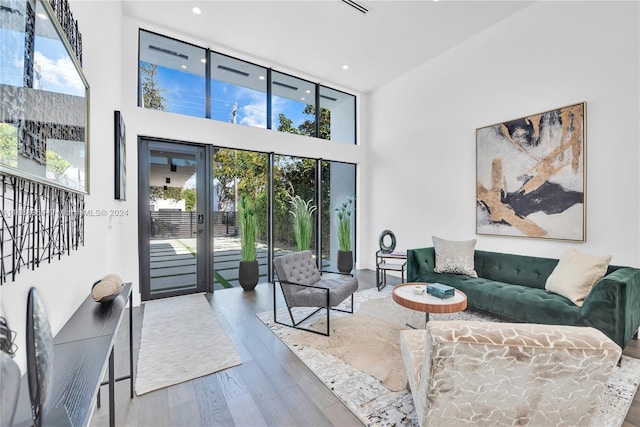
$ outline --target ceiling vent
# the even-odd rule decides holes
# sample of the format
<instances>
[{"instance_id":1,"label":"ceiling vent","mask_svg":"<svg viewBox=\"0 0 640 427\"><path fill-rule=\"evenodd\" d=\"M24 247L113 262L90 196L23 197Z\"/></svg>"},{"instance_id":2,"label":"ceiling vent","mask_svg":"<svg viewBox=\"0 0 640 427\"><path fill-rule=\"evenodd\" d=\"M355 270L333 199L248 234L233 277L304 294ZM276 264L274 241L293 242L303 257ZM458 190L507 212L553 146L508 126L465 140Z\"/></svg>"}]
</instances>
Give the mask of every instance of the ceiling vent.
<instances>
[{"instance_id":1,"label":"ceiling vent","mask_svg":"<svg viewBox=\"0 0 640 427\"><path fill-rule=\"evenodd\" d=\"M342 0L342 2L348 5L362 13L365 14L369 11L366 7L352 0Z\"/></svg>"}]
</instances>

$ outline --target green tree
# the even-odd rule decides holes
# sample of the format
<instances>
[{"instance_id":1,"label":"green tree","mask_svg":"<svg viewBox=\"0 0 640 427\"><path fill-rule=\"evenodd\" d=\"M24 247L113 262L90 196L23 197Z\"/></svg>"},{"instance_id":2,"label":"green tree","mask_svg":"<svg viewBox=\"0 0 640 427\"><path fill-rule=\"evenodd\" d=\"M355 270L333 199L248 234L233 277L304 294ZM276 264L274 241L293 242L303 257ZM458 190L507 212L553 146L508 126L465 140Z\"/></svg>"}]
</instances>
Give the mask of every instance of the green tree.
<instances>
[{"instance_id":1,"label":"green tree","mask_svg":"<svg viewBox=\"0 0 640 427\"><path fill-rule=\"evenodd\" d=\"M0 123L0 163L17 168L18 139L17 134L17 127L9 123Z\"/></svg>"},{"instance_id":2,"label":"green tree","mask_svg":"<svg viewBox=\"0 0 640 427\"><path fill-rule=\"evenodd\" d=\"M160 87L157 78L157 65L153 64L146 64L144 65L140 65L140 74L142 90L143 102L144 107L147 108L166 111L166 98L161 94L167 90Z\"/></svg>"},{"instance_id":3,"label":"green tree","mask_svg":"<svg viewBox=\"0 0 640 427\"><path fill-rule=\"evenodd\" d=\"M57 181L72 164L67 160L51 150L47 150L46 155L46 168L47 172L51 172Z\"/></svg>"},{"instance_id":4,"label":"green tree","mask_svg":"<svg viewBox=\"0 0 640 427\"><path fill-rule=\"evenodd\" d=\"M172 200L176 202L182 200L183 196L182 192L182 188L178 187L170 187L154 186L150 186L150 193L149 197L151 201L155 202L159 200Z\"/></svg>"},{"instance_id":5,"label":"green tree","mask_svg":"<svg viewBox=\"0 0 640 427\"><path fill-rule=\"evenodd\" d=\"M236 183L239 194L248 194L252 199L256 199L259 194L266 190L267 182L266 176L267 170L267 158L265 154L261 153L230 149L219 149L214 155L213 163L214 177L216 181L216 193L218 201L218 209L222 211L228 211L232 210L236 199Z\"/></svg>"},{"instance_id":6,"label":"green tree","mask_svg":"<svg viewBox=\"0 0 640 427\"><path fill-rule=\"evenodd\" d=\"M194 211L196 207L196 193L195 189L191 188L187 188L182 191L182 197L185 201L185 210L188 211Z\"/></svg>"},{"instance_id":7,"label":"green tree","mask_svg":"<svg viewBox=\"0 0 640 427\"><path fill-rule=\"evenodd\" d=\"M277 129L279 131L312 137L316 137L315 126L315 120L304 120L296 129L293 125L293 121L280 112L279 117L279 125ZM318 138L329 140L331 133L331 111L322 107L320 114L319 123L319 133ZM316 110L315 106L307 104L303 111L304 115L315 117Z\"/></svg>"}]
</instances>

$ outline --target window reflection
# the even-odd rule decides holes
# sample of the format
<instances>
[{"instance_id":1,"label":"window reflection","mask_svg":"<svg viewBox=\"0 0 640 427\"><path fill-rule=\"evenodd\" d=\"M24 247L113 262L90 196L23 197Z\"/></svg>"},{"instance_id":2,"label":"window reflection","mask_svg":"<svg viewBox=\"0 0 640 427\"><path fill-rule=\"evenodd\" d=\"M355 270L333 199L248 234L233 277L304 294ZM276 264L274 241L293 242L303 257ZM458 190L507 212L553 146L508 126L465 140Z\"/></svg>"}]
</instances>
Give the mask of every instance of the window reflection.
<instances>
[{"instance_id":1,"label":"window reflection","mask_svg":"<svg viewBox=\"0 0 640 427\"><path fill-rule=\"evenodd\" d=\"M267 123L266 116L267 105L266 86L267 69L223 55L211 52L211 119L255 127L266 128Z\"/></svg>"},{"instance_id":2,"label":"window reflection","mask_svg":"<svg viewBox=\"0 0 640 427\"><path fill-rule=\"evenodd\" d=\"M139 74L140 95L141 99L139 103L142 107L199 117L205 117L206 86L205 82L206 64L206 53L205 49L145 31L140 31Z\"/></svg>"}]
</instances>

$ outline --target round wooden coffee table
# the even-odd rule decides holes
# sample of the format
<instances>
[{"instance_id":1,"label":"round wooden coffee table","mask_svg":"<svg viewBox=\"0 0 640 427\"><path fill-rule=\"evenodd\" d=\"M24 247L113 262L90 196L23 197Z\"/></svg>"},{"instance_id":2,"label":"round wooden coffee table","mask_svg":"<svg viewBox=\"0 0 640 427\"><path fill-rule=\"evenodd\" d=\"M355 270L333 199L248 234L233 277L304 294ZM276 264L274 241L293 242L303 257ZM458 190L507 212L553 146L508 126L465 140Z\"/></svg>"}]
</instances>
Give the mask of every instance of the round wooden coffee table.
<instances>
[{"instance_id":1,"label":"round wooden coffee table","mask_svg":"<svg viewBox=\"0 0 640 427\"><path fill-rule=\"evenodd\" d=\"M456 289L455 295L449 298L442 299L427 293L416 294L414 291L414 286L421 286L426 289L427 283L421 282L413 282L395 286L392 293L392 297L395 302L407 308L418 311L425 312L425 329L429 318L429 313L451 313L465 310L467 306L467 298L464 293ZM407 326L414 327L411 325L407 324Z\"/></svg>"}]
</instances>

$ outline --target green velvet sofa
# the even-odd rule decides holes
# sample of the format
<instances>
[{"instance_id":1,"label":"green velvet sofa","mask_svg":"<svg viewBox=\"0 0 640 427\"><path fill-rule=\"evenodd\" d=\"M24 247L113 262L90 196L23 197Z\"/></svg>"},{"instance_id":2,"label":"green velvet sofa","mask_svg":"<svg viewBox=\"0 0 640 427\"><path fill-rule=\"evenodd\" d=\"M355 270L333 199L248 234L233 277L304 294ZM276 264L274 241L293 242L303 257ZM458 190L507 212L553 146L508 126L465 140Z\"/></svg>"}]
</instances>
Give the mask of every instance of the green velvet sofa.
<instances>
[{"instance_id":1,"label":"green velvet sofa","mask_svg":"<svg viewBox=\"0 0 640 427\"><path fill-rule=\"evenodd\" d=\"M475 250L474 263L478 278L463 275L434 272L436 250L432 247L407 250L407 282L437 282L453 286L466 294L468 307L490 313L509 321L531 323L594 327L600 330L623 349L637 332L640 325L640 269L629 267L609 266L605 277L596 284L580 308L565 297L545 291L546 280L560 260Z\"/></svg>"}]
</instances>

